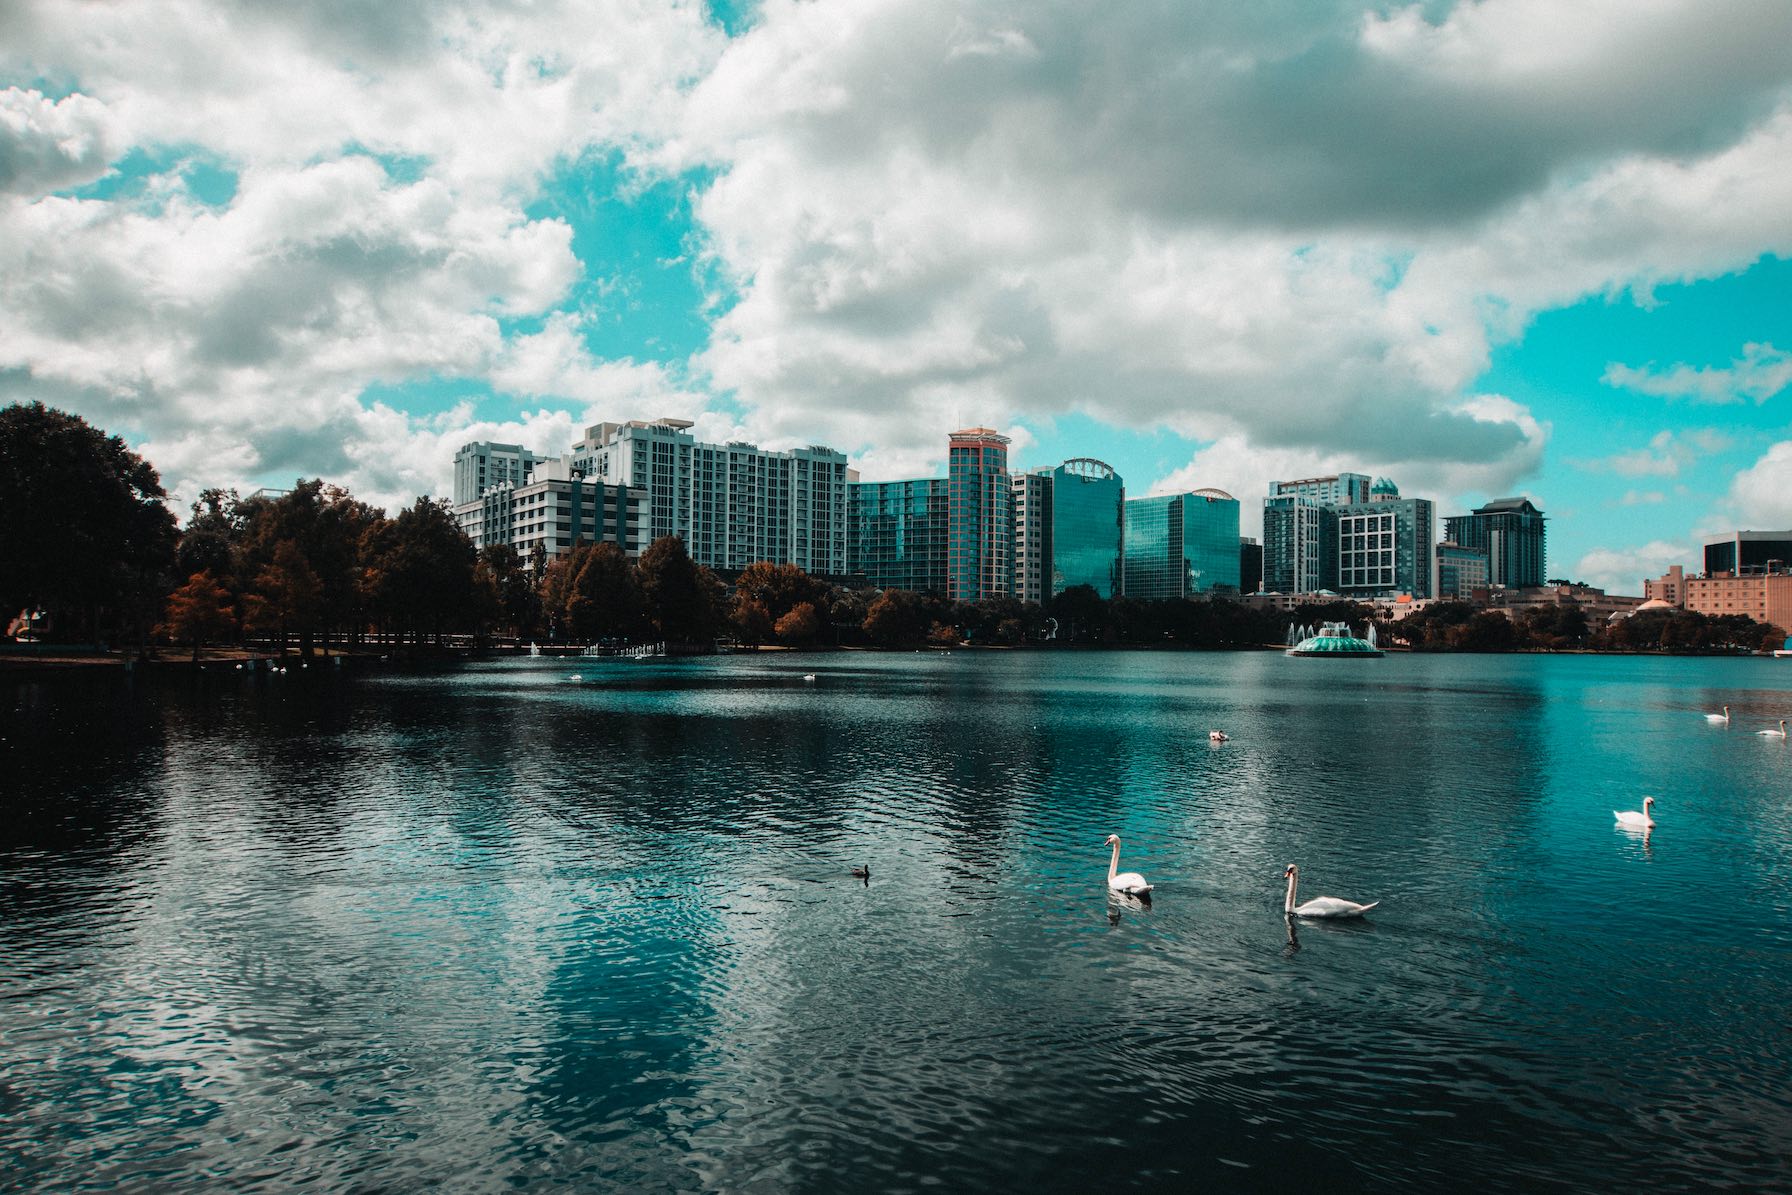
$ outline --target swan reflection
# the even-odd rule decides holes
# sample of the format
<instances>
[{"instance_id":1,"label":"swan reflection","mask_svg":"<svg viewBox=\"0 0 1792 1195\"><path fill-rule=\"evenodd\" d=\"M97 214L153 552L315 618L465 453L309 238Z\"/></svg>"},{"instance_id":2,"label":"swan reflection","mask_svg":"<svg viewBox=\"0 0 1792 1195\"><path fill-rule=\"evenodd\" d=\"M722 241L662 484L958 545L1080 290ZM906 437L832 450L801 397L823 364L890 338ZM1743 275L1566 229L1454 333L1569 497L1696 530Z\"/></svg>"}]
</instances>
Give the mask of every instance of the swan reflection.
<instances>
[{"instance_id":1,"label":"swan reflection","mask_svg":"<svg viewBox=\"0 0 1792 1195\"><path fill-rule=\"evenodd\" d=\"M1111 889L1108 894L1108 919L1111 925L1118 925L1124 911L1147 912L1151 907L1149 895L1139 896Z\"/></svg>"}]
</instances>

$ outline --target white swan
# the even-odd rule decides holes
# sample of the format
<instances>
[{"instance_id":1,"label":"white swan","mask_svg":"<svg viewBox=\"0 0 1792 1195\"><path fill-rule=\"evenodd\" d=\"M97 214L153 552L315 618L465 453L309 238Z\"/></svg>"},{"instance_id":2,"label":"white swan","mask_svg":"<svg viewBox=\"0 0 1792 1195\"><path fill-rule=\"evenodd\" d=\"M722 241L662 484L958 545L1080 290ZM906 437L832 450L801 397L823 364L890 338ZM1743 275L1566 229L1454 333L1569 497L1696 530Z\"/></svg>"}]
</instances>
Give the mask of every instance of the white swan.
<instances>
[{"instance_id":1,"label":"white swan","mask_svg":"<svg viewBox=\"0 0 1792 1195\"><path fill-rule=\"evenodd\" d=\"M1125 894L1148 898L1153 886L1146 881L1142 875L1136 872L1117 873L1121 840L1118 835L1110 834L1104 844L1111 844L1113 848L1108 877L1108 885L1111 890Z\"/></svg>"},{"instance_id":2,"label":"white swan","mask_svg":"<svg viewBox=\"0 0 1792 1195\"><path fill-rule=\"evenodd\" d=\"M812 683L816 681L816 674L812 673L806 673L802 679L808 683Z\"/></svg>"},{"instance_id":3,"label":"white swan","mask_svg":"<svg viewBox=\"0 0 1792 1195\"><path fill-rule=\"evenodd\" d=\"M1224 731L1215 729L1209 731L1209 740L1212 742L1224 742L1229 741L1229 735Z\"/></svg>"},{"instance_id":4,"label":"white swan","mask_svg":"<svg viewBox=\"0 0 1792 1195\"><path fill-rule=\"evenodd\" d=\"M1768 729L1761 730L1756 733L1761 736L1777 737L1783 739L1788 737L1787 726L1787 720L1780 720L1778 726L1778 730Z\"/></svg>"},{"instance_id":5,"label":"white swan","mask_svg":"<svg viewBox=\"0 0 1792 1195\"><path fill-rule=\"evenodd\" d=\"M1706 714L1705 717L1707 721L1712 723L1729 724L1730 720L1730 706L1724 705L1722 714Z\"/></svg>"},{"instance_id":6,"label":"white swan","mask_svg":"<svg viewBox=\"0 0 1792 1195\"><path fill-rule=\"evenodd\" d=\"M1643 800L1643 808L1642 812L1632 811L1614 811L1616 822L1623 827L1633 829L1650 829L1655 824L1650 815L1650 810L1654 801L1653 796L1645 796Z\"/></svg>"},{"instance_id":7,"label":"white swan","mask_svg":"<svg viewBox=\"0 0 1792 1195\"><path fill-rule=\"evenodd\" d=\"M1363 904L1328 896L1322 896L1297 906L1296 897L1298 878L1298 866L1289 863L1284 872L1287 881L1285 912L1292 916L1334 918L1359 917L1378 905L1380 901Z\"/></svg>"}]
</instances>

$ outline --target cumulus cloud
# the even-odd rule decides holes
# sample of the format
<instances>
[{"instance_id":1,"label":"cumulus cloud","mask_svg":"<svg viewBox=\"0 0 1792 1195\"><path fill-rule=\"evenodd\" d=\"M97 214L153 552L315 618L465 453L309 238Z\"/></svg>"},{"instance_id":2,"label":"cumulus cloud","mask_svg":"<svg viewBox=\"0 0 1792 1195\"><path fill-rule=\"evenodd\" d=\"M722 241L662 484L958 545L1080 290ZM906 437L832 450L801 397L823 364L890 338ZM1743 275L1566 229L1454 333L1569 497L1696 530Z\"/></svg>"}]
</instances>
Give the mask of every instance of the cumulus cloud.
<instances>
[{"instance_id":1,"label":"cumulus cloud","mask_svg":"<svg viewBox=\"0 0 1792 1195\"><path fill-rule=\"evenodd\" d=\"M1121 429L1166 429L1209 446L1160 485L1221 483L1252 506L1270 477L1351 466L1443 500L1514 493L1539 468L1551 428L1519 401L1475 392L1492 352L1549 307L1725 272L1792 247L1792 9L1774 0L1734 0L1719 16L1692 2L1492 0L1449 7L1145 2L1097 12L1065 0L766 0L747 33L728 41L694 1L578 0L281 4L265 0L131 0L82 8L30 0L0 15L0 80L55 81L60 101L14 87L0 108L11 198L0 199L0 394L71 394L101 422L140 429L181 471L207 451L234 467L344 468L349 482L396 494L449 464L395 471L392 456L457 438L388 393L417 378L467 379L529 403L613 417L682 412L710 429L776 446L822 441L850 451L869 478L936 472L943 429L975 421L1011 429L1077 411ZM545 177L595 158L691 182L694 268L712 284L709 344L690 361L594 359L569 294L586 275L567 224L528 215ZM134 148L195 147L237 176L235 197L212 208L169 179L136 198L74 199L66 193ZM1777 363L1764 354L1744 384L1766 386Z\"/></svg>"},{"instance_id":2,"label":"cumulus cloud","mask_svg":"<svg viewBox=\"0 0 1792 1195\"><path fill-rule=\"evenodd\" d=\"M1729 492L1729 499L1738 515L1740 526L1764 529L1780 529L1792 527L1792 440L1776 442L1752 466L1735 476Z\"/></svg>"},{"instance_id":3,"label":"cumulus cloud","mask_svg":"<svg viewBox=\"0 0 1792 1195\"><path fill-rule=\"evenodd\" d=\"M76 11L49 2L8 7L0 73L58 80L70 93L58 102L16 87L0 94L0 399L46 398L135 436L177 489L323 474L381 502L445 491L453 448L475 434L469 407L456 427L364 396L425 378L482 382L518 398L566 404L692 402L663 364L593 360L557 311L582 273L567 223L525 214L542 176L591 151L654 136L686 81L712 60L721 36L705 24L700 5L639 2L448 5L401 0L381 5L130 0ZM101 178L132 147L178 164L104 198L71 199L66 189ZM182 181L179 161L199 153L234 177L234 193L220 206L201 202ZM571 438L571 412L527 426L557 432L545 449L560 451Z\"/></svg>"},{"instance_id":4,"label":"cumulus cloud","mask_svg":"<svg viewBox=\"0 0 1792 1195\"><path fill-rule=\"evenodd\" d=\"M1606 384L1644 394L1718 404L1752 400L1759 405L1783 392L1792 382L1792 355L1764 343L1748 343L1729 367L1695 367L1682 363L1660 372L1650 367L1636 368L1614 362L1609 364L1602 378Z\"/></svg>"},{"instance_id":5,"label":"cumulus cloud","mask_svg":"<svg viewBox=\"0 0 1792 1195\"><path fill-rule=\"evenodd\" d=\"M1622 548L1597 548L1583 555L1573 568L1572 578L1616 594L1637 595L1643 593L1643 581L1661 577L1674 563L1692 568L1702 558L1698 544L1655 540L1636 547Z\"/></svg>"},{"instance_id":6,"label":"cumulus cloud","mask_svg":"<svg viewBox=\"0 0 1792 1195\"><path fill-rule=\"evenodd\" d=\"M54 102L38 91L12 87L0 92L0 193L33 197L95 180L105 172L111 160L114 122L104 105L84 95L72 95Z\"/></svg>"},{"instance_id":7,"label":"cumulus cloud","mask_svg":"<svg viewBox=\"0 0 1792 1195\"><path fill-rule=\"evenodd\" d=\"M1080 410L1121 428L1158 427L1254 453L1413 463L1461 486L1508 491L1538 466L1547 429L1514 402L1491 420L1464 409L1493 344L1519 336L1533 313L1582 298L1732 269L1792 240L1792 179L1778 166L1792 150L1787 60L1764 36L1792 32L1792 10L1754 3L1723 23L1689 5L1594 5L1572 17L1584 33L1561 43L1558 18L1537 3L1492 0L1430 19L1415 9L1361 18L1353 7L1135 6L1094 19L1070 5L878 3L767 6L753 34L732 44L696 90L663 160L722 169L697 202L712 254L739 291L698 364L716 387L738 394L760 435L804 423L880 464L931 456L944 413L973 406L994 422Z\"/></svg>"}]
</instances>

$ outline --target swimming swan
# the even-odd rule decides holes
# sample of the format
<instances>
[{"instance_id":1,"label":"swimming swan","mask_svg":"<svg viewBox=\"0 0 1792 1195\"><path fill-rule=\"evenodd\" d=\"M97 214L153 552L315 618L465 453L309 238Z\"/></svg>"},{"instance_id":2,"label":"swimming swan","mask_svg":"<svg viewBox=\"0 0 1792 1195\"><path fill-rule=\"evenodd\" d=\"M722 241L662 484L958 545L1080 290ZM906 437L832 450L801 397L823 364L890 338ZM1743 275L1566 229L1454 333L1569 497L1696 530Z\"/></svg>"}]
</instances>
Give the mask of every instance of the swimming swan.
<instances>
[{"instance_id":1,"label":"swimming swan","mask_svg":"<svg viewBox=\"0 0 1792 1195\"><path fill-rule=\"evenodd\" d=\"M1113 849L1108 876L1108 885L1111 890L1125 894L1148 898L1153 886L1147 882L1141 874L1135 872L1117 873L1121 841L1118 835L1110 834L1103 844L1111 844Z\"/></svg>"},{"instance_id":2,"label":"swimming swan","mask_svg":"<svg viewBox=\"0 0 1792 1195\"><path fill-rule=\"evenodd\" d=\"M1756 733L1761 736L1777 737L1783 739L1788 737L1786 720L1780 720L1778 726L1778 730L1768 729L1761 730Z\"/></svg>"},{"instance_id":3,"label":"swimming swan","mask_svg":"<svg viewBox=\"0 0 1792 1195\"><path fill-rule=\"evenodd\" d=\"M1729 724L1730 720L1730 706L1724 705L1722 714L1706 714L1705 717L1708 722L1714 723Z\"/></svg>"},{"instance_id":4,"label":"swimming swan","mask_svg":"<svg viewBox=\"0 0 1792 1195\"><path fill-rule=\"evenodd\" d=\"M1625 828L1638 829L1651 829L1655 824L1650 815L1650 810L1654 801L1653 796L1645 796L1643 800L1643 808L1642 812L1632 811L1613 811L1617 823Z\"/></svg>"},{"instance_id":5,"label":"swimming swan","mask_svg":"<svg viewBox=\"0 0 1792 1195\"><path fill-rule=\"evenodd\" d=\"M1322 896L1297 906L1296 897L1298 878L1298 866L1289 863L1284 872L1287 881L1285 912L1290 916L1333 918L1359 917L1378 905L1380 901L1363 904L1328 896Z\"/></svg>"}]
</instances>

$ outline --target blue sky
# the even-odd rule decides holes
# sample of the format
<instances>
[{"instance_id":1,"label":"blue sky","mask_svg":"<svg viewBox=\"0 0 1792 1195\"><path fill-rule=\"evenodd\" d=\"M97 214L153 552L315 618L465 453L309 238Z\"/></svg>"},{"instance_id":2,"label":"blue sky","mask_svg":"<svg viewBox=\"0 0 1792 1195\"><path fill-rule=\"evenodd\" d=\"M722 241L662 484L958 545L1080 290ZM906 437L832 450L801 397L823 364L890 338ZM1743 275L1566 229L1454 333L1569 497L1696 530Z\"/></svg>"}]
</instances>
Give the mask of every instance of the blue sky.
<instances>
[{"instance_id":1,"label":"blue sky","mask_svg":"<svg viewBox=\"0 0 1792 1195\"><path fill-rule=\"evenodd\" d=\"M724 5L632 0L547 0L527 7L428 0L278 6L134 0L92 9L30 0L0 12L0 401L45 400L127 436L179 496L322 476L388 507L447 489L453 449L469 439L512 440L557 453L590 421L664 415L695 419L703 436L840 447L871 480L937 473L952 427L988 423L1011 433L1019 467L1093 455L1117 466L1134 494L1219 485L1244 499L1248 532L1269 479L1344 469L1387 475L1452 514L1488 498L1527 493L1552 516L1550 572L1630 591L1725 527L1792 527L1792 54L1792 10L1777 1L1357 4L1141 3L1110 12L1048 1L827 0Z\"/></svg>"}]
</instances>

